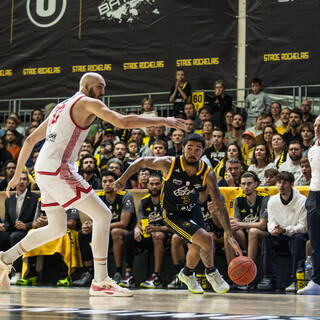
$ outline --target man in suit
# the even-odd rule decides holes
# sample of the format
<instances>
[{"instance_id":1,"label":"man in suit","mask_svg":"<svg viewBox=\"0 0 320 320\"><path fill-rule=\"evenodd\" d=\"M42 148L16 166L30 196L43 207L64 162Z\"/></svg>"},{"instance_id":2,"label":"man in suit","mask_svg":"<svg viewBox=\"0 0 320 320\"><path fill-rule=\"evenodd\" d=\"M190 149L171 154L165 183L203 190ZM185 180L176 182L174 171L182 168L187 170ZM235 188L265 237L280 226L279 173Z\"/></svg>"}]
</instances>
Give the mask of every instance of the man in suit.
<instances>
[{"instance_id":1,"label":"man in suit","mask_svg":"<svg viewBox=\"0 0 320 320\"><path fill-rule=\"evenodd\" d=\"M9 232L10 242L10 246L13 246L21 240L27 233L32 227L32 223L34 219L35 214L39 196L34 193L29 191L28 188L29 183L27 173L22 172L20 176L20 181L16 188L16 193L11 195L10 197L5 200L5 218L4 225L5 231ZM14 282L20 278L21 264L21 259L16 261L14 266L17 273L11 280Z\"/></svg>"}]
</instances>

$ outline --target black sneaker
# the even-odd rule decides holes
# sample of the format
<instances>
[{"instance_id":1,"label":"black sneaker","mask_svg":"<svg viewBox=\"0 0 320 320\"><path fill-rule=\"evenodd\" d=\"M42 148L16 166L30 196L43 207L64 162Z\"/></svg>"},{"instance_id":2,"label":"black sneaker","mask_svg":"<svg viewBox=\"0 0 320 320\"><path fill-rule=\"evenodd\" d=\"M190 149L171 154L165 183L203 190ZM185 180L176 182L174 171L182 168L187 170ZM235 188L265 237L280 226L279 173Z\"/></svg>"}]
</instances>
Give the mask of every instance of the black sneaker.
<instances>
[{"instance_id":1,"label":"black sneaker","mask_svg":"<svg viewBox=\"0 0 320 320\"><path fill-rule=\"evenodd\" d=\"M131 288L135 287L135 283L134 281L133 274L129 272L128 271L125 275L125 276L119 284L119 286L126 288Z\"/></svg>"},{"instance_id":2,"label":"black sneaker","mask_svg":"<svg viewBox=\"0 0 320 320\"><path fill-rule=\"evenodd\" d=\"M160 277L155 274L154 274L144 282L143 281L140 285L140 287L149 289L153 289L162 288L163 286L162 282L160 278Z\"/></svg>"}]
</instances>

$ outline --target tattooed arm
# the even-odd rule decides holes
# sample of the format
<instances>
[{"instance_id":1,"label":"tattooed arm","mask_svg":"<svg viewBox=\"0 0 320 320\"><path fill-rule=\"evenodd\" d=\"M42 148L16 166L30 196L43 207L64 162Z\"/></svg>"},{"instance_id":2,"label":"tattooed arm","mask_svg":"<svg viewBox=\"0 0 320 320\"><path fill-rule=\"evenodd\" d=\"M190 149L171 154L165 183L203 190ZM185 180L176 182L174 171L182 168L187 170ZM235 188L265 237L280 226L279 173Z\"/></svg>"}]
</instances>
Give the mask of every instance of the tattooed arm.
<instances>
[{"instance_id":1,"label":"tattooed arm","mask_svg":"<svg viewBox=\"0 0 320 320\"><path fill-rule=\"evenodd\" d=\"M206 184L209 190L209 192L212 202L212 204L215 208L215 215L218 219L226 235L227 239L230 244L234 249L237 254L242 255L242 252L236 240L233 238L229 215L227 210L225 204L221 198L220 192L217 183L215 175L211 169L206 178Z\"/></svg>"}]
</instances>

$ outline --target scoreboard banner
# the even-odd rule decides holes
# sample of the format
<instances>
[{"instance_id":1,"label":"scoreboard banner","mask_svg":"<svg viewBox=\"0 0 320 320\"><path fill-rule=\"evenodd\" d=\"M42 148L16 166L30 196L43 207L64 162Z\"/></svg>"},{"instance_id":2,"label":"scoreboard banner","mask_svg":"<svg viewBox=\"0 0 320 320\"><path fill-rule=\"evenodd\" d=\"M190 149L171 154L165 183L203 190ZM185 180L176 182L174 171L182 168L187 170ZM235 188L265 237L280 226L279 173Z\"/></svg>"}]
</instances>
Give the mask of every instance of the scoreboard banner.
<instances>
[{"instance_id":1,"label":"scoreboard banner","mask_svg":"<svg viewBox=\"0 0 320 320\"><path fill-rule=\"evenodd\" d=\"M188 79L194 89L212 89L214 81L218 79L226 80L228 87L235 87L237 20L237 6L233 0L208 0L194 1L172 0L76 0L72 1L62 0L32 0L18 1L0 1L0 99L15 98L67 96L77 89L79 79L84 72L94 71L100 73L105 77L107 84L106 94L116 94L169 91L171 85L175 83L175 70L180 67L186 70Z\"/></svg>"},{"instance_id":2,"label":"scoreboard banner","mask_svg":"<svg viewBox=\"0 0 320 320\"><path fill-rule=\"evenodd\" d=\"M320 3L318 0L271 0L265 1L247 0L247 31L246 29L247 43L246 62L247 86L253 77L261 77L265 86L298 85L319 83L317 72L320 66L320 32L320 21L319 17Z\"/></svg>"}]
</instances>

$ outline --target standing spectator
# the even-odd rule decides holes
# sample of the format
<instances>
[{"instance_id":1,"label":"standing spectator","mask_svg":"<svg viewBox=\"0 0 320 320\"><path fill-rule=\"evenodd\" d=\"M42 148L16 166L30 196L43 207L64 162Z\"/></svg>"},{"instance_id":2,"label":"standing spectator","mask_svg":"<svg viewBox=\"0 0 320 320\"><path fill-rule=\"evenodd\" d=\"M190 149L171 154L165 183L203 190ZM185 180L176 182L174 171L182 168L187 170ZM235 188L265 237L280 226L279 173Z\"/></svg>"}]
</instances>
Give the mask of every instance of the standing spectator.
<instances>
[{"instance_id":1,"label":"standing spectator","mask_svg":"<svg viewBox=\"0 0 320 320\"><path fill-rule=\"evenodd\" d=\"M265 170L264 174L267 187L276 186L276 180L278 173L279 173L277 169L272 168Z\"/></svg>"},{"instance_id":2,"label":"standing spectator","mask_svg":"<svg viewBox=\"0 0 320 320\"><path fill-rule=\"evenodd\" d=\"M302 114L300 110L301 109L295 108L290 112L289 121L289 128L286 133L285 132L283 136L288 146L291 140L298 140L302 145L302 139L300 133L300 126L302 122Z\"/></svg>"},{"instance_id":3,"label":"standing spectator","mask_svg":"<svg viewBox=\"0 0 320 320\"><path fill-rule=\"evenodd\" d=\"M21 148L17 143L17 137L14 131L9 129L8 129L4 137L5 139L5 146L7 151L10 152L11 155L13 159L14 160L16 161L19 155Z\"/></svg>"},{"instance_id":4,"label":"standing spectator","mask_svg":"<svg viewBox=\"0 0 320 320\"><path fill-rule=\"evenodd\" d=\"M247 256L254 260L256 263L260 243L266 232L267 222L267 205L269 198L268 194L256 190L260 182L257 176L254 172L248 171L241 175L240 184L243 194L235 198L234 205L234 218L230 219L233 235L238 242L241 248L247 250ZM236 256L230 245L225 239L224 244L226 256L228 264Z\"/></svg>"},{"instance_id":5,"label":"standing spectator","mask_svg":"<svg viewBox=\"0 0 320 320\"><path fill-rule=\"evenodd\" d=\"M4 165L8 160L12 160L12 156L10 152L7 151L4 146L4 138L2 137L0 137L0 172L1 174Z\"/></svg>"},{"instance_id":6,"label":"standing spectator","mask_svg":"<svg viewBox=\"0 0 320 320\"><path fill-rule=\"evenodd\" d=\"M205 155L207 158L209 162L208 164L213 168L224 158L227 151L227 147L224 144L224 132L221 128L217 127L216 126L213 130L212 135L212 146L209 148L205 150Z\"/></svg>"},{"instance_id":7,"label":"standing spectator","mask_svg":"<svg viewBox=\"0 0 320 320\"><path fill-rule=\"evenodd\" d=\"M263 144L257 144L255 148L254 155L253 154L252 164L249 166L248 170L256 173L260 181L262 186L265 186L266 183L265 180L264 172L268 169L272 168L276 168L275 164L271 161L271 155L267 145Z\"/></svg>"},{"instance_id":8,"label":"standing spectator","mask_svg":"<svg viewBox=\"0 0 320 320\"><path fill-rule=\"evenodd\" d=\"M246 127L254 126L256 122L256 118L262 113L268 113L270 110L271 105L271 101L267 94L262 91L262 83L261 79L257 78L255 78L251 80L250 84L252 93L247 96L245 103L245 105L247 113L247 118Z\"/></svg>"},{"instance_id":9,"label":"standing spectator","mask_svg":"<svg viewBox=\"0 0 320 320\"><path fill-rule=\"evenodd\" d=\"M13 160L7 160L4 164L2 168L2 175L4 178L0 183L0 191L5 191L9 182L14 175L16 168L16 162Z\"/></svg>"},{"instance_id":10,"label":"standing spectator","mask_svg":"<svg viewBox=\"0 0 320 320\"><path fill-rule=\"evenodd\" d=\"M306 99L302 101L301 104L300 108L302 113L302 121L303 123L310 122L313 124L316 118L316 116L310 113L311 109L311 101L310 101Z\"/></svg>"},{"instance_id":11,"label":"standing spectator","mask_svg":"<svg viewBox=\"0 0 320 320\"><path fill-rule=\"evenodd\" d=\"M133 231L128 232L125 238L126 274L120 285L124 287L134 287L133 270L133 264L135 248L139 248L141 250L153 250L154 254L154 271L151 276L144 282L140 284L141 287L154 289L157 288L161 288L163 285L160 275L165 249L165 242L167 238L168 227L164 225L163 219L161 213L160 197L161 185L161 176L153 173L149 178L148 185L148 189L149 193L140 200L138 212L138 222ZM144 232L143 232L141 220L145 219L149 220ZM148 237L145 236L146 233Z\"/></svg>"},{"instance_id":12,"label":"standing spectator","mask_svg":"<svg viewBox=\"0 0 320 320\"><path fill-rule=\"evenodd\" d=\"M169 98L169 102L173 103L174 111L173 115L176 116L181 112L184 113L184 107L185 103L187 103L191 101L191 95L192 91L190 83L189 83L185 80L186 74L184 70L182 69L177 69L176 74L176 78L175 76L176 81L175 85L171 87L170 95Z\"/></svg>"},{"instance_id":13,"label":"standing spectator","mask_svg":"<svg viewBox=\"0 0 320 320\"><path fill-rule=\"evenodd\" d=\"M294 182L294 176L288 172L280 172L277 177L277 186L279 193L269 198L268 206L268 222L267 226L268 232L264 237L262 243L263 279L258 285L258 290L262 290L267 291L276 289L276 262L275 255L278 250L285 251L291 254L291 268L290 273L292 284L285 291L295 291L295 286L296 270L298 266L298 262L305 259L305 248L307 237L307 228L306 211L305 207L306 197L299 193L299 191L293 188Z\"/></svg>"},{"instance_id":14,"label":"standing spectator","mask_svg":"<svg viewBox=\"0 0 320 320\"><path fill-rule=\"evenodd\" d=\"M314 133L313 124L310 122L309 122L302 123L301 128L301 130L302 146L304 150L304 156L307 156L308 152L308 151L313 144L314 142Z\"/></svg>"},{"instance_id":15,"label":"standing spectator","mask_svg":"<svg viewBox=\"0 0 320 320\"><path fill-rule=\"evenodd\" d=\"M282 123L281 118L281 106L280 102L274 101L276 102L272 102L271 106L271 110L270 110L273 120L274 125L275 127L279 127Z\"/></svg>"},{"instance_id":16,"label":"standing spectator","mask_svg":"<svg viewBox=\"0 0 320 320\"><path fill-rule=\"evenodd\" d=\"M79 169L81 174L84 178L90 185L93 189L100 190L102 189L101 180L95 175L96 167L96 160L93 156L89 155L91 156L86 156L81 159L80 161L80 165Z\"/></svg>"},{"instance_id":17,"label":"standing spectator","mask_svg":"<svg viewBox=\"0 0 320 320\"><path fill-rule=\"evenodd\" d=\"M171 136L171 139L173 143L173 147L169 149L167 155L176 157L174 156L182 155L182 150L183 140L185 136L185 134L182 130L178 129L174 129Z\"/></svg>"},{"instance_id":18,"label":"standing spectator","mask_svg":"<svg viewBox=\"0 0 320 320\"><path fill-rule=\"evenodd\" d=\"M291 111L289 108L283 108L281 111L280 115L281 125L277 127L276 128L279 134L283 135L289 128L289 119Z\"/></svg>"},{"instance_id":19,"label":"standing spectator","mask_svg":"<svg viewBox=\"0 0 320 320\"><path fill-rule=\"evenodd\" d=\"M242 133L245 131L243 130L244 122L243 115L239 113L234 113L232 120L232 128L231 132L226 132L225 136L228 142L227 145L229 145L232 143L237 143L240 147L242 142L241 139Z\"/></svg>"},{"instance_id":20,"label":"standing spectator","mask_svg":"<svg viewBox=\"0 0 320 320\"><path fill-rule=\"evenodd\" d=\"M240 183L241 169L241 161L235 158L231 159L226 161L226 174L225 176L218 184L219 187L238 187Z\"/></svg>"},{"instance_id":21,"label":"standing spectator","mask_svg":"<svg viewBox=\"0 0 320 320\"><path fill-rule=\"evenodd\" d=\"M289 145L287 161L282 164L279 168L279 171L286 171L292 173L295 179L294 183L298 186L302 184L303 182L303 175L301 169L300 161L302 157L303 153L303 149L299 141L295 140L292 140Z\"/></svg>"},{"instance_id":22,"label":"standing spectator","mask_svg":"<svg viewBox=\"0 0 320 320\"><path fill-rule=\"evenodd\" d=\"M287 146L281 134L274 134L271 141L272 149L273 151L271 155L273 163L275 164L277 168L279 168L281 164L285 162L287 159Z\"/></svg>"},{"instance_id":23,"label":"standing spectator","mask_svg":"<svg viewBox=\"0 0 320 320\"><path fill-rule=\"evenodd\" d=\"M208 104L211 109L212 119L213 126L222 127L223 125L223 116L227 111L232 110L232 97L225 93L226 85L224 80L217 80L215 83L215 92L213 96L214 97L209 97L209 102Z\"/></svg>"},{"instance_id":24,"label":"standing spectator","mask_svg":"<svg viewBox=\"0 0 320 320\"><path fill-rule=\"evenodd\" d=\"M20 181L16 188L16 194L12 194L10 197L5 200L5 220L4 224L5 230L10 233L10 245L11 247L18 243L27 233L32 227L33 222L37 206L39 196L32 192L28 191L28 185L29 185L27 173L23 172L20 176ZM14 267L17 273L11 279L10 283L13 284L20 278L22 265L21 262L21 258L14 262Z\"/></svg>"},{"instance_id":25,"label":"standing spectator","mask_svg":"<svg viewBox=\"0 0 320 320\"><path fill-rule=\"evenodd\" d=\"M307 216L308 230L312 252L312 260L313 270L312 279L305 288L301 289L296 293L304 295L320 295L320 222L320 149L320 116L318 116L315 121L314 126L316 141L314 146L309 150L308 157L311 165L312 175L308 198L306 202Z\"/></svg>"},{"instance_id":26,"label":"standing spectator","mask_svg":"<svg viewBox=\"0 0 320 320\"><path fill-rule=\"evenodd\" d=\"M255 137L258 136L262 134L262 116L261 114L256 118L256 122L255 126L248 127L248 129L246 126L246 131L249 131L253 133Z\"/></svg>"},{"instance_id":27,"label":"standing spectator","mask_svg":"<svg viewBox=\"0 0 320 320\"><path fill-rule=\"evenodd\" d=\"M184 106L184 113L186 117L186 119L191 119L196 120L197 114L194 106L193 103L189 102L191 103L186 103Z\"/></svg>"},{"instance_id":28,"label":"standing spectator","mask_svg":"<svg viewBox=\"0 0 320 320\"><path fill-rule=\"evenodd\" d=\"M116 174L109 171L102 172L102 183L103 191L99 195L100 199L105 203L112 213L111 225L110 226L111 240L110 247L112 244L112 249L115 261L116 268L116 272L112 278L119 284L122 279L122 264L123 250L124 238L128 232L132 230L136 222L136 217L134 203L132 195L130 192L124 191L116 192L113 186L113 184L118 178Z\"/></svg>"},{"instance_id":29,"label":"standing spectator","mask_svg":"<svg viewBox=\"0 0 320 320\"><path fill-rule=\"evenodd\" d=\"M309 186L311 181L311 168L310 163L308 159L309 158L303 157L300 161L301 171L303 175L303 178L300 184L302 186Z\"/></svg>"},{"instance_id":30,"label":"standing spectator","mask_svg":"<svg viewBox=\"0 0 320 320\"><path fill-rule=\"evenodd\" d=\"M247 132L242 133L242 144L241 151L244 163L248 166L251 164L253 157L255 146L255 137L253 133L249 131L245 131Z\"/></svg>"}]
</instances>

